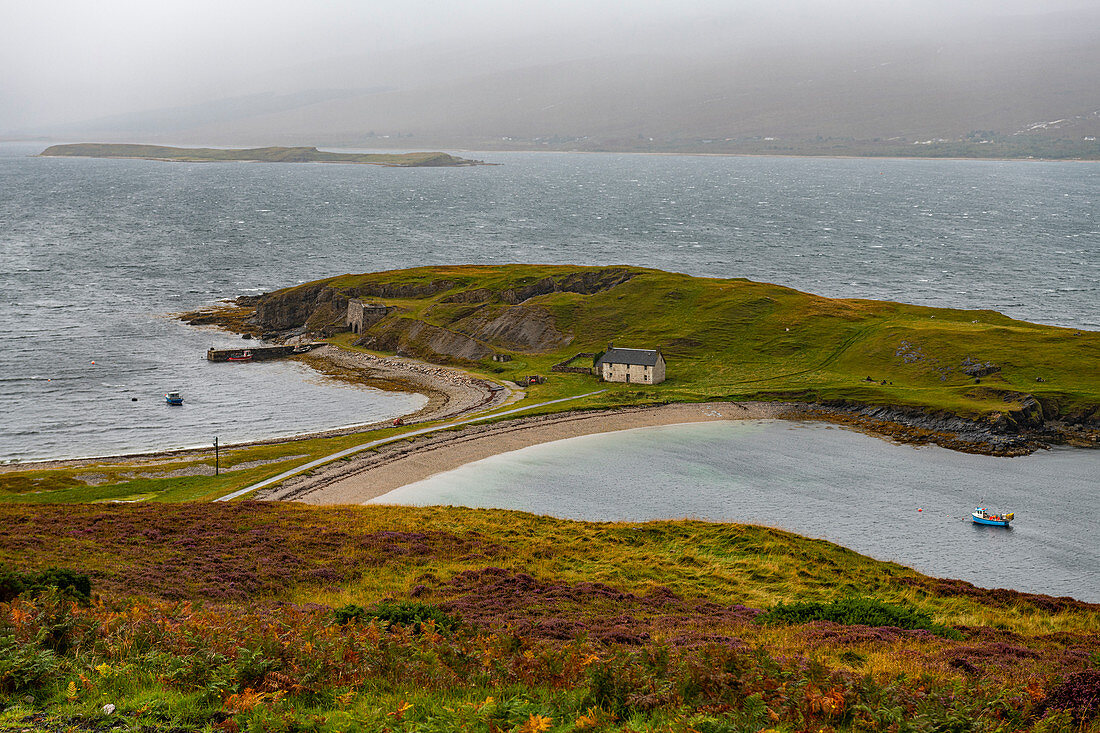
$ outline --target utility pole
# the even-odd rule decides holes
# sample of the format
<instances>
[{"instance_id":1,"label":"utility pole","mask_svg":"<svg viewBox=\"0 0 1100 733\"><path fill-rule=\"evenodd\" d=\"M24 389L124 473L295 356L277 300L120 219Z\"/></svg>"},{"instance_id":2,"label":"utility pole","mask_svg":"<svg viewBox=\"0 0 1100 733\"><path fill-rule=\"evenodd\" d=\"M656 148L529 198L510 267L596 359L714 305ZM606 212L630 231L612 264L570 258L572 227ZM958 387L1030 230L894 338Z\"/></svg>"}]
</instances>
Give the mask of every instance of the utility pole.
<instances>
[{"instance_id":1,"label":"utility pole","mask_svg":"<svg viewBox=\"0 0 1100 733\"><path fill-rule=\"evenodd\" d=\"M220 475L219 449L218 444L218 439L215 435L214 441L215 455L215 462L216 476Z\"/></svg>"}]
</instances>

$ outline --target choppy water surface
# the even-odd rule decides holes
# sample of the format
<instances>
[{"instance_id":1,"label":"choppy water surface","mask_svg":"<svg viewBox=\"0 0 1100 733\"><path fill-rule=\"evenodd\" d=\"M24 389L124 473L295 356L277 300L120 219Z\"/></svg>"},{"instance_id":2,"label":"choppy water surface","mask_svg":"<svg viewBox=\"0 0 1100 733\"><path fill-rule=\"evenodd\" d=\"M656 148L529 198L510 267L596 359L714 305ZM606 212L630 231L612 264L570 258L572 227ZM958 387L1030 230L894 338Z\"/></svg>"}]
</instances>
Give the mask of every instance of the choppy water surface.
<instances>
[{"instance_id":1,"label":"choppy water surface","mask_svg":"<svg viewBox=\"0 0 1100 733\"><path fill-rule=\"evenodd\" d=\"M895 561L939 577L960 578L984 587L1004 587L1100 602L1100 491L1100 451L1058 449L1010 459L968 455L939 448L902 446L848 430L812 423L777 421L738 421L646 428L559 441L489 458L396 490L376 499L375 503L438 504L514 509L566 518L595 521L685 518L764 524L832 541L879 559ZM1017 513L1011 529L973 525L968 515L981 498L989 508Z\"/></svg>"},{"instance_id":2,"label":"choppy water surface","mask_svg":"<svg viewBox=\"0 0 1100 733\"><path fill-rule=\"evenodd\" d=\"M215 434L227 442L381 419L412 410L418 398L307 382L291 364L207 365L200 358L209 345L235 342L226 336L181 328L167 314L210 304L223 297L265 291L334 274L442 263L528 262L644 265L694 274L770 281L825 295L891 299L932 305L996 309L1018 318L1085 328L1100 328L1100 227L1096 218L1100 165L1093 163L811 159L513 153L473 153L503 166L453 169L403 169L325 164L165 163L156 161L34 158L40 145L0 144L0 460L77 456L208 443ZM161 405L163 391L179 388L188 400L182 410L169 411Z\"/></svg>"}]
</instances>

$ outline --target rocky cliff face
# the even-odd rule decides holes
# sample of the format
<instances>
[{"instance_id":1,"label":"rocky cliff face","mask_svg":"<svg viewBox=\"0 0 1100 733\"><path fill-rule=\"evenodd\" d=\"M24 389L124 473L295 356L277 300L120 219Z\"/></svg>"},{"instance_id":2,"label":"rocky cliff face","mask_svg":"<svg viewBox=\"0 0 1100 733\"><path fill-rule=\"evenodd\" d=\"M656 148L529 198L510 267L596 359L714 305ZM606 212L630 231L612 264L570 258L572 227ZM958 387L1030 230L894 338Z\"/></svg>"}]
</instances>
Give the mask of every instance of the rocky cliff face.
<instances>
[{"instance_id":1,"label":"rocky cliff face","mask_svg":"<svg viewBox=\"0 0 1100 733\"><path fill-rule=\"evenodd\" d=\"M635 273L623 268L585 269L497 290L486 288L458 290L459 284L445 278L426 283L401 283L369 282L342 289L327 281L237 300L237 304L254 307L251 323L258 332L292 334L304 330L326 336L343 329L349 298L376 299L437 299L437 303L465 307L428 310L424 321L392 314L369 326L360 343L371 348L408 354L431 360L467 362L488 358L496 349L534 353L556 349L571 343L573 336L560 330L550 310L525 302L541 295L562 292L593 295L631 280Z\"/></svg>"},{"instance_id":2,"label":"rocky cliff face","mask_svg":"<svg viewBox=\"0 0 1100 733\"><path fill-rule=\"evenodd\" d=\"M236 300L239 305L251 305L255 307L253 322L262 332L282 332L305 328L320 334L330 334L343 329L348 300L352 298L426 298L453 288L454 283L445 279L425 284L404 284L370 283L362 287L345 290L334 288L327 281Z\"/></svg>"},{"instance_id":3,"label":"rocky cliff face","mask_svg":"<svg viewBox=\"0 0 1100 733\"><path fill-rule=\"evenodd\" d=\"M518 305L497 310L483 309L453 324L454 329L480 340L508 350L526 352L541 352L556 349L569 344L573 340L573 336L560 331L556 326L554 317L547 309L531 305Z\"/></svg>"},{"instance_id":4,"label":"rocky cliff face","mask_svg":"<svg viewBox=\"0 0 1100 733\"><path fill-rule=\"evenodd\" d=\"M466 335L415 319L399 317L391 317L372 329L355 343L373 350L393 352L403 356L412 356L437 363L474 362L488 357L494 352L491 348Z\"/></svg>"},{"instance_id":5,"label":"rocky cliff face","mask_svg":"<svg viewBox=\"0 0 1100 733\"><path fill-rule=\"evenodd\" d=\"M312 318L316 322L320 316L333 317L335 313L346 311L348 297L323 283L319 283L293 289L265 294L255 298L255 310L254 321L264 331L285 331L305 327Z\"/></svg>"},{"instance_id":6,"label":"rocky cliff face","mask_svg":"<svg viewBox=\"0 0 1100 733\"><path fill-rule=\"evenodd\" d=\"M608 269L582 271L570 274L560 278L547 277L532 284L510 288L499 293L500 300L509 304L517 304L537 296L557 292L571 292L586 295L590 295L610 289L631 279L635 274L622 268L606 268Z\"/></svg>"}]
</instances>

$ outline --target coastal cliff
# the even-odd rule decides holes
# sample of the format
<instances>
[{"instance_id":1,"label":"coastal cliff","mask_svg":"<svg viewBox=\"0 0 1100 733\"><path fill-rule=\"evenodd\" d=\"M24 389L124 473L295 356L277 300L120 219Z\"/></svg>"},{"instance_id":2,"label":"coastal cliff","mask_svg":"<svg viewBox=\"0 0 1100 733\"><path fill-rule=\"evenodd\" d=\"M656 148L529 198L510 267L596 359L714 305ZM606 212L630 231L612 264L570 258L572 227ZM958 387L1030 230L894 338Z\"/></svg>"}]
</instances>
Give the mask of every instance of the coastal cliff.
<instances>
[{"instance_id":1,"label":"coastal cliff","mask_svg":"<svg viewBox=\"0 0 1100 733\"><path fill-rule=\"evenodd\" d=\"M669 363L669 379L659 386L615 385L609 398L621 404L714 399L780 400L806 403L823 418L855 424L913 442L937 442L954 448L1009 455L1025 453L1052 441L1096 446L1100 430L1100 333L1016 321L999 313L923 307L882 301L829 299L765 283L693 277L643 268L509 265L420 268L331 278L261 295L238 298L232 308L183 316L190 323L216 323L255 336L285 338L308 333L375 350L485 370L505 377L550 371L550 366L579 353L600 353L609 343L661 349ZM351 298L383 305L358 334L347 333L345 315ZM588 376L555 374L557 382L591 380Z\"/></svg>"}]
</instances>

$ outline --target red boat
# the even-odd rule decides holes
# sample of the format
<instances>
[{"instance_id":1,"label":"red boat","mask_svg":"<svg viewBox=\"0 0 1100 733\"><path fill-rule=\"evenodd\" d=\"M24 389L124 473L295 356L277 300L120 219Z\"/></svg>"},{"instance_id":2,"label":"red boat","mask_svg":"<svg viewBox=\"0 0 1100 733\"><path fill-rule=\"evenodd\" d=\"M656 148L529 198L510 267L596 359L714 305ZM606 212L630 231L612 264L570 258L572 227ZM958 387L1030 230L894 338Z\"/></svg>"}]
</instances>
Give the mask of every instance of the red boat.
<instances>
[{"instance_id":1,"label":"red boat","mask_svg":"<svg viewBox=\"0 0 1100 733\"><path fill-rule=\"evenodd\" d=\"M232 355L227 357L227 361L234 362L244 362L251 361L253 357L251 350L247 350L239 354Z\"/></svg>"}]
</instances>

